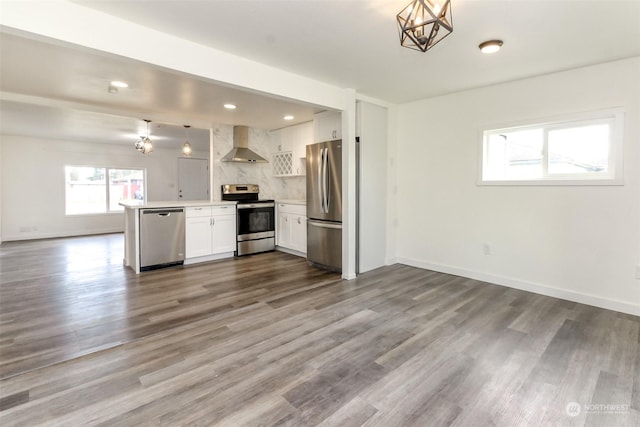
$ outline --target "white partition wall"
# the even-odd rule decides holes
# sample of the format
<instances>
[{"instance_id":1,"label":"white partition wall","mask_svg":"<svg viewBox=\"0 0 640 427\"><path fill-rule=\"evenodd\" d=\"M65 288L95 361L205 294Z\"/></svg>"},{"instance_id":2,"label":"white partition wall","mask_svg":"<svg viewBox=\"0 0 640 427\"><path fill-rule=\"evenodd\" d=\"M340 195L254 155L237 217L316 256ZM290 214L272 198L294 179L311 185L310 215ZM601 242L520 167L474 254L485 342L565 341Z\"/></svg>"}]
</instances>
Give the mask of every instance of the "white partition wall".
<instances>
[{"instance_id":1,"label":"white partition wall","mask_svg":"<svg viewBox=\"0 0 640 427\"><path fill-rule=\"evenodd\" d=\"M359 272L365 272L385 265L387 245L387 164L388 160L387 149L387 108L362 101L357 101L356 132L359 141L359 210L358 221L359 225L358 252Z\"/></svg>"}]
</instances>

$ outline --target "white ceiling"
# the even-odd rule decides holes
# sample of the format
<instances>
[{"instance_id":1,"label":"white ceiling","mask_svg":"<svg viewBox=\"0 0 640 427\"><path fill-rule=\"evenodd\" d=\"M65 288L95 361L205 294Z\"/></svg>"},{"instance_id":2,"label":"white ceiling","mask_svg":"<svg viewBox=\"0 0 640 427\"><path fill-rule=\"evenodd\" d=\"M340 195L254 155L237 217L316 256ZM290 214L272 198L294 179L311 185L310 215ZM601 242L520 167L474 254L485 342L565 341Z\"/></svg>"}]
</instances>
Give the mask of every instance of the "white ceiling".
<instances>
[{"instance_id":1,"label":"white ceiling","mask_svg":"<svg viewBox=\"0 0 640 427\"><path fill-rule=\"evenodd\" d=\"M125 58L59 42L0 32L0 126L3 134L104 143L134 143L138 136L147 134L144 119L150 119L152 140L159 142L164 146L181 147L186 137L184 125L190 125L189 140L195 149L209 150L209 129L212 124L245 125L261 129L274 129L311 120L318 108L300 103L278 99L225 86L193 76ZM130 86L115 93L108 92L110 82L115 79L126 81ZM238 108L232 111L224 109L224 103L235 103ZM282 120L285 114L292 114L296 119L290 122Z\"/></svg>"},{"instance_id":2,"label":"white ceiling","mask_svg":"<svg viewBox=\"0 0 640 427\"><path fill-rule=\"evenodd\" d=\"M426 54L399 47L395 16L409 0L141 0L119 1L87 0L74 2L176 36L344 88L354 88L358 93L396 104L491 84L640 55L640 0L452 0L454 32ZM211 123L240 124L272 130L290 124L282 121L283 114L295 114L297 123L310 120L317 107L223 86L214 82L132 60L36 37L25 37L5 31L0 34L1 133L110 142L132 143L136 136L145 133L143 119L153 119L152 135L163 138L162 131L174 145L183 144L183 123L206 130ZM495 38L504 40L504 48L496 55L482 55L477 47L480 42ZM113 95L107 92L108 81L116 78L127 81L131 87ZM193 130L190 141L208 145L208 131ZM230 113L221 107L226 101L238 104L238 110Z\"/></svg>"},{"instance_id":3,"label":"white ceiling","mask_svg":"<svg viewBox=\"0 0 640 427\"><path fill-rule=\"evenodd\" d=\"M342 87L355 89L360 93L391 102L400 103L456 91L633 56L640 55L640 0L451 0L454 32L426 54L399 47L396 15L410 0L225 0L187 1L181 0L133 1L93 0L75 2L160 31ZM477 46L483 41L496 38L504 40L503 50L497 55L482 55Z\"/></svg>"}]
</instances>

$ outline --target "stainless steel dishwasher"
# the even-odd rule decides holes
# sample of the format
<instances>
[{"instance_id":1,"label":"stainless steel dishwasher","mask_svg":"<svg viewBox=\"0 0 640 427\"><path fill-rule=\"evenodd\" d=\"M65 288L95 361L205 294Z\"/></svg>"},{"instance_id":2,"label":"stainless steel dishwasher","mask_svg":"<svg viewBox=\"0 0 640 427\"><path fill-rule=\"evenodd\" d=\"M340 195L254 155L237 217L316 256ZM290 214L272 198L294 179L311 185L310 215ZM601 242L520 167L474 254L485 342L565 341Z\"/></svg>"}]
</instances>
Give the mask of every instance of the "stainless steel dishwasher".
<instances>
[{"instance_id":1,"label":"stainless steel dishwasher","mask_svg":"<svg viewBox=\"0 0 640 427\"><path fill-rule=\"evenodd\" d=\"M142 209L140 212L140 262L141 270L145 270L172 265L182 264L185 257L185 229L184 208L169 208L167 209Z\"/></svg>"}]
</instances>

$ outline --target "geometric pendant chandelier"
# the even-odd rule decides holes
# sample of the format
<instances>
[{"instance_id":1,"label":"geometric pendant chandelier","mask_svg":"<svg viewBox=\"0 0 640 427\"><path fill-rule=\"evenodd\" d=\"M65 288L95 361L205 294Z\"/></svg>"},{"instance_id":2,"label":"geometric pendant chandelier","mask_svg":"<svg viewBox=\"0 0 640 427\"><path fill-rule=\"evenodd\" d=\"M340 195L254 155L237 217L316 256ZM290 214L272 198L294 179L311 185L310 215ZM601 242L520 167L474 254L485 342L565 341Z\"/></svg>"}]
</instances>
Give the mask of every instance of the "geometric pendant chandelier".
<instances>
[{"instance_id":1,"label":"geometric pendant chandelier","mask_svg":"<svg viewBox=\"0 0 640 427\"><path fill-rule=\"evenodd\" d=\"M441 0L442 6L434 0L412 0L397 16L397 20L401 45L408 48L425 52L451 33L453 29L450 0Z\"/></svg>"}]
</instances>

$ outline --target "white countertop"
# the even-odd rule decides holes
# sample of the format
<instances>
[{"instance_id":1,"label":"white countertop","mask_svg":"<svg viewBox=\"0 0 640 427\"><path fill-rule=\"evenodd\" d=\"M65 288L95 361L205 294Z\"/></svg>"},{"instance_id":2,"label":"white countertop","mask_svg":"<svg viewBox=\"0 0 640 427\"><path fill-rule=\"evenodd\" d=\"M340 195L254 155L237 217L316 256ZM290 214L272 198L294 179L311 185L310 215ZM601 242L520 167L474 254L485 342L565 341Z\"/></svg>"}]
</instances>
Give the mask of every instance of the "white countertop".
<instances>
[{"instance_id":1,"label":"white countertop","mask_svg":"<svg viewBox=\"0 0 640 427\"><path fill-rule=\"evenodd\" d=\"M202 200L198 201L164 201L143 203L138 201L126 202L119 202L120 205L128 209L162 208L190 207L199 206L211 206L234 205L238 202L232 201L219 201Z\"/></svg>"},{"instance_id":2,"label":"white countertop","mask_svg":"<svg viewBox=\"0 0 640 427\"><path fill-rule=\"evenodd\" d=\"M288 199L278 199L277 198L276 203L281 204L304 205L305 207L306 205L306 200Z\"/></svg>"}]
</instances>

